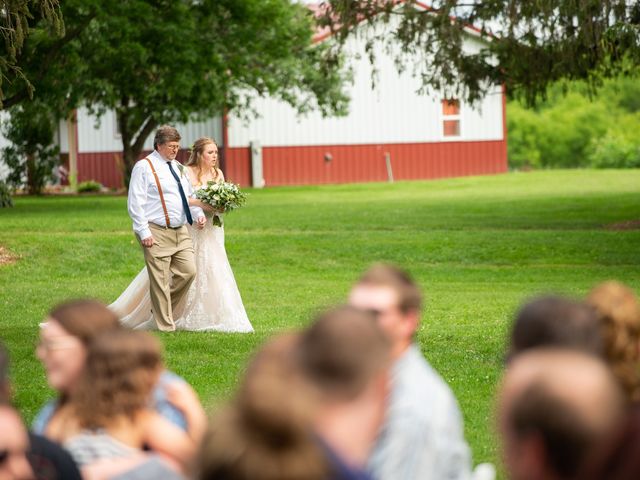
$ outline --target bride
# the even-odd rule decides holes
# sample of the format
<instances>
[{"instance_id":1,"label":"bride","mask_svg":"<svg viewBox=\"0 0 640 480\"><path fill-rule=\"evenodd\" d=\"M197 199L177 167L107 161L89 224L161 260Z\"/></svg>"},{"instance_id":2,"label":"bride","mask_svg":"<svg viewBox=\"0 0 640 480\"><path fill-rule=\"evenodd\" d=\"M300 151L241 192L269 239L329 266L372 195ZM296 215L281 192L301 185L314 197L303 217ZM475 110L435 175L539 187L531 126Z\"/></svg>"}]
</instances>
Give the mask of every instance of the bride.
<instances>
[{"instance_id":1,"label":"bride","mask_svg":"<svg viewBox=\"0 0 640 480\"><path fill-rule=\"evenodd\" d=\"M215 212L212 207L196 199L189 199L189 203L202 207L209 219L204 229L189 228L192 239L196 261L196 277L182 304L177 306L174 312L176 329L196 331L249 332L253 331L241 299L224 247L224 227L213 226L211 218L215 215L221 216L221 212ZM154 329L156 324L151 313L151 303L149 295L149 279L146 266L136 277L116 301L109 306L119 317L124 326L135 329ZM224 175L218 164L218 146L212 138L202 137L195 141L184 170L196 190L211 181L224 182Z\"/></svg>"}]
</instances>

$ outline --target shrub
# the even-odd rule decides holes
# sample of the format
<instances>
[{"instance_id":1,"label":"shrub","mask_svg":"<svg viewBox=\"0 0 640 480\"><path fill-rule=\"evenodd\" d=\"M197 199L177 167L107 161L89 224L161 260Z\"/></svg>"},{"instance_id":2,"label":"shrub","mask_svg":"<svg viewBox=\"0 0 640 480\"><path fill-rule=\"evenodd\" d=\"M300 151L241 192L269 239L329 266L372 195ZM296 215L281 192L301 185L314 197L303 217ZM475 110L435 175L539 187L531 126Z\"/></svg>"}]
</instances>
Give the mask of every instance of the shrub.
<instances>
[{"instance_id":1,"label":"shrub","mask_svg":"<svg viewBox=\"0 0 640 480\"><path fill-rule=\"evenodd\" d=\"M562 84L552 86L546 101L541 102L534 108L526 108L518 101L509 101L507 114L508 136L507 140L509 164L511 168L562 168L585 167L608 168L640 168L640 141L635 133L640 129L640 85L635 78L618 78L605 81L602 87L595 96L590 96L585 85L580 82L569 82L565 93Z\"/></svg>"},{"instance_id":2,"label":"shrub","mask_svg":"<svg viewBox=\"0 0 640 480\"><path fill-rule=\"evenodd\" d=\"M592 144L592 150L589 157L591 166L597 168L640 168L640 143L634 142L626 137L615 132L608 132L604 137L595 140Z\"/></svg>"},{"instance_id":3,"label":"shrub","mask_svg":"<svg viewBox=\"0 0 640 480\"><path fill-rule=\"evenodd\" d=\"M11 207L13 206L13 200L12 202L11 192L9 188L5 182L0 180L0 208Z\"/></svg>"},{"instance_id":4,"label":"shrub","mask_svg":"<svg viewBox=\"0 0 640 480\"><path fill-rule=\"evenodd\" d=\"M103 188L102 184L98 182L93 180L88 180L90 181L85 181L78 184L77 188L77 192L80 193L96 192L100 192Z\"/></svg>"},{"instance_id":5,"label":"shrub","mask_svg":"<svg viewBox=\"0 0 640 480\"><path fill-rule=\"evenodd\" d=\"M34 100L20 104L9 109L9 116L2 124L2 132L11 145L4 148L2 152L4 160L9 169L7 183L15 187L26 186L30 194L40 194L46 183L52 180L55 167L60 163L59 148L55 145L54 136L58 123L56 117L46 105Z\"/></svg>"}]
</instances>

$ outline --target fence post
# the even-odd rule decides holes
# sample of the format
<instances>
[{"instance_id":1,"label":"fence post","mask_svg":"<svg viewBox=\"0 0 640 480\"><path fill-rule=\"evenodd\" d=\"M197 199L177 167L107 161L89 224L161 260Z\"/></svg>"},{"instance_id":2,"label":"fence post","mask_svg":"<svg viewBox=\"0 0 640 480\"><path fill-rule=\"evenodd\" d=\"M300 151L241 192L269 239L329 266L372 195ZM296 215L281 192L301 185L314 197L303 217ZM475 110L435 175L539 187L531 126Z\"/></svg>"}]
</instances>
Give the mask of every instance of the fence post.
<instances>
[{"instance_id":1,"label":"fence post","mask_svg":"<svg viewBox=\"0 0 640 480\"><path fill-rule=\"evenodd\" d=\"M259 141L251 141L250 144L251 164L252 186L255 188L263 188L265 184L263 176L263 169L262 148Z\"/></svg>"},{"instance_id":2,"label":"fence post","mask_svg":"<svg viewBox=\"0 0 640 480\"><path fill-rule=\"evenodd\" d=\"M392 168L391 161L391 156L389 152L385 152L385 154L384 154L387 172L388 180L389 183L393 183L394 181Z\"/></svg>"}]
</instances>

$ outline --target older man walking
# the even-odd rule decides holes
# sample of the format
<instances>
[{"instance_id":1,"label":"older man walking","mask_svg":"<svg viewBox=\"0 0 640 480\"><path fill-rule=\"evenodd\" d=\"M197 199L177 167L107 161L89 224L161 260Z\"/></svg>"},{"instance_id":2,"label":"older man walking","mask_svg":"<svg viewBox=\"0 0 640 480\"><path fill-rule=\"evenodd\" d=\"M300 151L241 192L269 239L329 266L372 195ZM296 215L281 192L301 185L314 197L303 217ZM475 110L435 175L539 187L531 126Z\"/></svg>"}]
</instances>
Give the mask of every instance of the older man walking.
<instances>
[{"instance_id":1,"label":"older man walking","mask_svg":"<svg viewBox=\"0 0 640 480\"><path fill-rule=\"evenodd\" d=\"M154 140L154 151L147 157L137 162L132 172L128 198L128 210L133 222L133 229L143 248L145 261L150 279L150 295L154 318L160 331L175 331L173 310L186 294L195 276L196 268L192 242L185 223L195 224L197 228L203 228L206 221L203 211L198 207L189 207L188 198L192 193L192 187L180 164L175 159L179 149L181 136L174 127L164 125L157 129Z\"/></svg>"}]
</instances>

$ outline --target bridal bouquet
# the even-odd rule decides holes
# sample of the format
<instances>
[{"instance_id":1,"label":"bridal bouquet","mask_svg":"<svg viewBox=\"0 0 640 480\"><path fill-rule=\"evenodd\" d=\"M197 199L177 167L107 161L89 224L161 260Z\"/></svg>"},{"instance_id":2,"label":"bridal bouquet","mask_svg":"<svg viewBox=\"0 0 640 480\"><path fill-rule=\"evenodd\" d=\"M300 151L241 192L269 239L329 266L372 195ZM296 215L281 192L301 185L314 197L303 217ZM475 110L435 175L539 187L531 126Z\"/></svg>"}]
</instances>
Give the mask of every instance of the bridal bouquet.
<instances>
[{"instance_id":1,"label":"bridal bouquet","mask_svg":"<svg viewBox=\"0 0 640 480\"><path fill-rule=\"evenodd\" d=\"M246 202L246 194L241 191L237 185L230 182L224 182L218 183L210 180L206 185L196 190L195 194L196 198L218 210L226 212L239 208ZM215 214L212 222L214 226L222 226L221 217L217 214Z\"/></svg>"}]
</instances>

